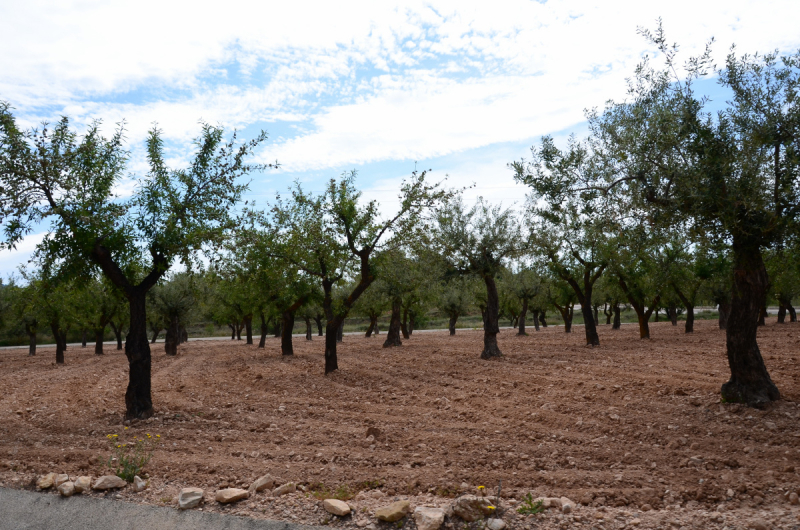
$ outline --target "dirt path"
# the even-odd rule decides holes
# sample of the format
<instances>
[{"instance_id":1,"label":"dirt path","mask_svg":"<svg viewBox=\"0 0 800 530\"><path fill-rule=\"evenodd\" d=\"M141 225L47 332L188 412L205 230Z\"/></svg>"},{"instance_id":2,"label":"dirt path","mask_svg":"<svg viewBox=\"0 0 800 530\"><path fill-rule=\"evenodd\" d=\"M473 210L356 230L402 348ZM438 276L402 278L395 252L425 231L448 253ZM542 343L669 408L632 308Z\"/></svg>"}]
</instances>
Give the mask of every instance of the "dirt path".
<instances>
[{"instance_id":1,"label":"dirt path","mask_svg":"<svg viewBox=\"0 0 800 530\"><path fill-rule=\"evenodd\" d=\"M479 360L482 333L460 330L454 338L444 332L415 335L396 350L381 349L382 338L346 337L340 348L339 372L323 377L322 340L295 340L295 357L286 359L279 355L279 339L269 339L266 350L230 341L199 341L182 345L176 358L166 358L160 348L154 349L153 394L157 417L122 430L127 365L124 356L114 350L99 358L90 349L68 348L65 366L56 367L50 351L29 359L24 349L0 351L0 483L14 487L28 486L33 475L50 471L102 474L102 465L88 463L92 456L109 457L106 434L135 435L158 432L164 441L150 464L151 487L136 500L169 504L182 486L197 486L212 490L226 486L246 485L265 472L318 489L346 487L351 493L377 486L388 495L453 497L463 485L496 487L502 479L504 497L520 499L523 494L570 497L584 505L624 510L681 506L690 509L782 509L789 505L782 496L800 485L800 425L798 421L800 324L771 324L759 330L759 342L769 370L785 399L765 412L719 403L719 388L728 376L723 334L712 321L699 321L692 336L667 323L651 324L653 340L642 342L634 325L616 331L600 326L601 348L585 348L582 331L570 334L551 328L519 338L510 329L498 336L505 358L489 362ZM275 518L292 506L251 502L254 513ZM321 515L313 513L299 516L299 522L319 524ZM378 435L368 440L368 429L377 429Z\"/></svg>"}]
</instances>

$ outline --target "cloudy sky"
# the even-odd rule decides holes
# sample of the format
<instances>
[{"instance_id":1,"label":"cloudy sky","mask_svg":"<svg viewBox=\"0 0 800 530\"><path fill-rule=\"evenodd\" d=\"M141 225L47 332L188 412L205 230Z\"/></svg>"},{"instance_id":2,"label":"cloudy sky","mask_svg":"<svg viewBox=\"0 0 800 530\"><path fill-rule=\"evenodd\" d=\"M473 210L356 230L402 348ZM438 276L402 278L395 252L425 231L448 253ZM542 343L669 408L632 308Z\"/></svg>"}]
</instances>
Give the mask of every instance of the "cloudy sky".
<instances>
[{"instance_id":1,"label":"cloudy sky","mask_svg":"<svg viewBox=\"0 0 800 530\"><path fill-rule=\"evenodd\" d=\"M201 120L241 130L246 138L264 128L270 137L257 156L263 161L279 161L281 169L253 176L250 197L262 204L297 180L313 191L344 171L357 168L366 195L391 203L400 179L418 167L456 184L477 184L470 193L509 205L524 198L524 190L515 185L505 164L525 156L530 146L545 133L560 137L585 131L584 110L625 96L625 81L642 57L655 52L636 32L637 27L653 28L661 16L669 39L679 43L685 56L698 52L713 35L717 62L721 62L734 42L740 52L800 49L796 1L681 1L663 2L585 1L405 2L266 2L78 1L40 2L28 0L0 2L0 99L10 102L20 120L31 126L67 114L78 127L100 118L109 128L125 119L134 174L143 174L142 139L156 121L168 141L170 161L176 166L186 162ZM0 274L5 276L27 257L39 237L33 235L15 252L0 255ZM713 96L724 98L711 81L702 86Z\"/></svg>"}]
</instances>

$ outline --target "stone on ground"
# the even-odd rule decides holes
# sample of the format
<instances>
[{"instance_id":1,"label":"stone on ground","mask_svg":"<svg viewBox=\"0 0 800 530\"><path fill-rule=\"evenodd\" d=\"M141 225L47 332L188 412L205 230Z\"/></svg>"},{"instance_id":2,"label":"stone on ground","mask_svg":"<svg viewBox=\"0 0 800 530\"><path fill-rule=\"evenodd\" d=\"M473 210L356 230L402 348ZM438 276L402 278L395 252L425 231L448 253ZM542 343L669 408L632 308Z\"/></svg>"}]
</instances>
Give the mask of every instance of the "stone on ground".
<instances>
[{"instance_id":1,"label":"stone on ground","mask_svg":"<svg viewBox=\"0 0 800 530\"><path fill-rule=\"evenodd\" d=\"M329 513L339 516L345 516L350 514L351 510L350 506L345 502L335 499L325 499L323 502L323 508Z\"/></svg>"},{"instance_id":2,"label":"stone on ground","mask_svg":"<svg viewBox=\"0 0 800 530\"><path fill-rule=\"evenodd\" d=\"M226 504L240 501L249 497L249 493L248 490L233 488L226 488L216 492L215 497L216 501L222 504Z\"/></svg>"},{"instance_id":3,"label":"stone on ground","mask_svg":"<svg viewBox=\"0 0 800 530\"><path fill-rule=\"evenodd\" d=\"M504 530L506 527L506 523L502 519L496 518L492 518L487 521L486 527L490 530Z\"/></svg>"},{"instance_id":4,"label":"stone on ground","mask_svg":"<svg viewBox=\"0 0 800 530\"><path fill-rule=\"evenodd\" d=\"M456 499L453 508L454 514L467 522L472 522L480 520L485 516L490 515L494 512L491 502L487 498L474 495L465 495Z\"/></svg>"},{"instance_id":5,"label":"stone on ground","mask_svg":"<svg viewBox=\"0 0 800 530\"><path fill-rule=\"evenodd\" d=\"M92 489L97 490L107 490L112 489L123 488L127 485L126 481L115 475L106 475L98 478L92 486Z\"/></svg>"},{"instance_id":6,"label":"stone on ground","mask_svg":"<svg viewBox=\"0 0 800 530\"><path fill-rule=\"evenodd\" d=\"M194 487L188 487L181 490L178 500L178 508L182 510L194 508L198 506L202 502L204 493L202 489Z\"/></svg>"},{"instance_id":7,"label":"stone on ground","mask_svg":"<svg viewBox=\"0 0 800 530\"><path fill-rule=\"evenodd\" d=\"M375 515L378 520L389 522L395 522L405 517L410 511L410 501L404 500L402 501L398 501L386 506L384 506L376 510Z\"/></svg>"},{"instance_id":8,"label":"stone on ground","mask_svg":"<svg viewBox=\"0 0 800 530\"><path fill-rule=\"evenodd\" d=\"M71 497L75 492L74 482L67 481L60 484L57 489L61 496L66 497Z\"/></svg>"},{"instance_id":9,"label":"stone on ground","mask_svg":"<svg viewBox=\"0 0 800 530\"><path fill-rule=\"evenodd\" d=\"M564 497L560 497L561 508L562 512L566 514L572 513L576 505L575 503L568 498Z\"/></svg>"},{"instance_id":10,"label":"stone on ground","mask_svg":"<svg viewBox=\"0 0 800 530\"><path fill-rule=\"evenodd\" d=\"M90 490L91 486L91 478L87 476L80 476L74 483L75 493L79 494Z\"/></svg>"},{"instance_id":11,"label":"stone on ground","mask_svg":"<svg viewBox=\"0 0 800 530\"><path fill-rule=\"evenodd\" d=\"M69 481L69 476L66 474L57 474L54 480L54 485L57 487L66 482Z\"/></svg>"},{"instance_id":12,"label":"stone on ground","mask_svg":"<svg viewBox=\"0 0 800 530\"><path fill-rule=\"evenodd\" d=\"M296 484L292 482L281 485L272 491L273 496L277 497L281 496L285 494L291 493L296 491Z\"/></svg>"},{"instance_id":13,"label":"stone on ground","mask_svg":"<svg viewBox=\"0 0 800 530\"><path fill-rule=\"evenodd\" d=\"M143 479L138 476L138 475L134 477L133 486L134 493L135 492L140 492L147 488L147 482Z\"/></svg>"},{"instance_id":14,"label":"stone on ground","mask_svg":"<svg viewBox=\"0 0 800 530\"><path fill-rule=\"evenodd\" d=\"M414 509L413 518L418 530L437 530L443 525L445 514L443 510L439 508L427 507L421 507L421 506Z\"/></svg>"},{"instance_id":15,"label":"stone on ground","mask_svg":"<svg viewBox=\"0 0 800 530\"><path fill-rule=\"evenodd\" d=\"M38 479L36 485L38 489L43 490L51 488L54 484L55 479L57 474L53 473L48 473Z\"/></svg>"},{"instance_id":16,"label":"stone on ground","mask_svg":"<svg viewBox=\"0 0 800 530\"><path fill-rule=\"evenodd\" d=\"M258 478L250 485L249 490L251 494L256 492L260 492L266 489L272 489L275 484L275 479L268 474Z\"/></svg>"}]
</instances>

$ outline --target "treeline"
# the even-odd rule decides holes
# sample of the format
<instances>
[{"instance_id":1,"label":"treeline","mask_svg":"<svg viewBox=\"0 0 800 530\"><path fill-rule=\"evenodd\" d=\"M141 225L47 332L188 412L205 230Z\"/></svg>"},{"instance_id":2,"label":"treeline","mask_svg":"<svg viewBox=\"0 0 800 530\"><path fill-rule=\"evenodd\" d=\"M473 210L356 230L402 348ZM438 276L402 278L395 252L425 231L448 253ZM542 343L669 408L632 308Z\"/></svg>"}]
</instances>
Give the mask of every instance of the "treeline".
<instances>
[{"instance_id":1,"label":"treeline","mask_svg":"<svg viewBox=\"0 0 800 530\"><path fill-rule=\"evenodd\" d=\"M521 330L557 311L569 329L576 307L581 313L587 345L597 346L599 308L613 319L626 304L636 312L641 338L649 338L648 320L661 307L674 319L680 307L686 313L686 331L691 332L694 308L705 299L719 306L732 377L722 387L723 399L760 406L780 397L760 354L755 333L771 296L793 320L792 300L798 291L798 245L800 121L796 97L800 76L800 55L729 56L723 68L714 69L708 52L681 65L660 30L641 33L659 48L665 64L657 68L646 58L630 79L627 99L588 112L589 134L584 140L573 138L562 149L548 136L531 149L531 158L512 162L507 169L530 190L524 205L508 208L485 201L467 202L462 191L429 181L427 172L414 173L398 187L399 204L388 211L362 198L352 173L330 181L322 193L309 193L298 183L263 209L242 200L244 175L277 166L248 163L266 133L240 145L235 133L227 141L221 128L205 125L187 168L168 168L160 130L153 128L147 142L149 172L137 179L132 197L119 198L116 189L127 176L123 129L106 138L95 123L79 136L64 118L54 126L21 130L8 104L0 104L0 209L4 246L11 247L46 223L50 224L34 258L39 267L27 286L7 286L8 299L31 299L30 317L13 303L6 325L25 327L25 317L60 337L80 319L99 337L104 325L125 326L130 379L126 395L127 417L138 418L153 414L150 386L151 335L164 328L167 353L174 355L186 325L200 309L249 338L281 326L283 354L292 354L292 332L297 318L324 328L325 374L338 369L337 343L348 315L390 316L384 347L398 346L428 309L437 305L455 323L472 305L481 311L484 334L482 359L502 355L497 342L501 317L515 319ZM732 99L712 113L707 100L694 92L694 81L713 72ZM168 273L179 262L192 273ZM31 295L14 294L32 288Z\"/></svg>"}]
</instances>

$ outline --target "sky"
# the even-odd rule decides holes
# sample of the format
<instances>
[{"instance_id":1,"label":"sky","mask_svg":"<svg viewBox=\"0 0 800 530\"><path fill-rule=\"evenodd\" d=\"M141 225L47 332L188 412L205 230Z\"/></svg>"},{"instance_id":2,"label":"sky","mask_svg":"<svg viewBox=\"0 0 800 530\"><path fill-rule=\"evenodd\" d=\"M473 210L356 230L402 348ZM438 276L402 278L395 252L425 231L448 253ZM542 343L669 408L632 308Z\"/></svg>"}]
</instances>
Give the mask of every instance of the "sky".
<instances>
[{"instance_id":1,"label":"sky","mask_svg":"<svg viewBox=\"0 0 800 530\"><path fill-rule=\"evenodd\" d=\"M401 180L415 170L433 170L429 177L457 186L476 185L467 192L469 201L481 196L509 207L524 202L525 188L515 184L507 163L524 158L544 134L563 142L570 134L586 134L585 110L625 99L626 81L644 56L658 57L652 46L636 32L639 27L654 29L660 16L669 40L679 43L682 57L698 54L712 36L715 61L720 65L735 43L740 54L778 50L790 53L800 49L796 20L800 9L795 1L717 1L627 2L623 1L365 2L281 2L75 1L43 2L28 0L0 2L0 100L10 102L19 121L29 127L67 115L78 130L99 119L108 133L124 120L131 160L131 178L119 185L121 194L130 193L136 178L147 172L142 142L155 123L163 132L171 166L186 165L202 122L238 130L244 139L266 130L270 138L256 152L258 162L278 162L281 168L252 176L247 198L262 205L297 181L310 191L321 190L328 180L355 168L365 198L375 198L391 210ZM30 235L16 250L0 253L0 276L6 277L24 263L43 234ZM700 85L713 99L725 100L712 78Z\"/></svg>"}]
</instances>

